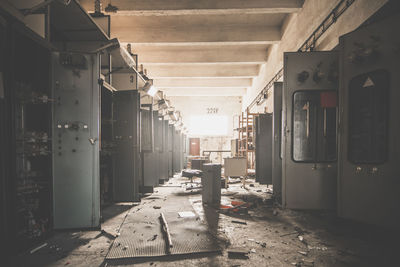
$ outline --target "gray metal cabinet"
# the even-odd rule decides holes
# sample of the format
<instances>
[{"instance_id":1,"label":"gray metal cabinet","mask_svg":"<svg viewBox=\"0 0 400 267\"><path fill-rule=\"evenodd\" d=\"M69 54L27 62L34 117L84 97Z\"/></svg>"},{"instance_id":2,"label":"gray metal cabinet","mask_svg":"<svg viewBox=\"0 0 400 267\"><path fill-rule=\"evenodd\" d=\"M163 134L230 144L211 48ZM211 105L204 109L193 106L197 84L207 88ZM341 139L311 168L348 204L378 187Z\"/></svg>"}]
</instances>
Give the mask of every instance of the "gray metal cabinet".
<instances>
[{"instance_id":1,"label":"gray metal cabinet","mask_svg":"<svg viewBox=\"0 0 400 267\"><path fill-rule=\"evenodd\" d=\"M140 138L139 128L140 122L140 95L138 91L134 90L130 90L128 91L118 91L113 93L113 114L114 124L113 128L114 134L114 141L116 145L114 165L113 194L115 201L139 201L139 184L140 156L140 148L139 144Z\"/></svg>"},{"instance_id":2,"label":"gray metal cabinet","mask_svg":"<svg viewBox=\"0 0 400 267\"><path fill-rule=\"evenodd\" d=\"M187 165L187 159L189 146L188 139L187 135L183 134L182 135L182 164L181 169L186 169Z\"/></svg>"},{"instance_id":3,"label":"gray metal cabinet","mask_svg":"<svg viewBox=\"0 0 400 267\"><path fill-rule=\"evenodd\" d=\"M283 103L284 137L284 149L282 181L282 195L283 206L296 209L336 209L337 146L336 144L337 118L338 62L338 52L293 52L284 54L284 80Z\"/></svg>"},{"instance_id":4,"label":"gray metal cabinet","mask_svg":"<svg viewBox=\"0 0 400 267\"><path fill-rule=\"evenodd\" d=\"M173 125L168 125L168 134L167 138L168 146L168 171L169 177L173 177L174 173L173 164L173 156L174 158L173 151L174 133L174 129Z\"/></svg>"},{"instance_id":5,"label":"gray metal cabinet","mask_svg":"<svg viewBox=\"0 0 400 267\"><path fill-rule=\"evenodd\" d=\"M9 139L8 129L12 127L7 127L7 117L8 117L5 97L6 97L5 89L6 83L5 74L6 66L6 62L8 62L6 55L7 44L6 27L7 23L3 22L0 25L0 73L1 77L0 92L0 147L2 148L0 151L0 238L4 243L8 243L8 237L9 233L7 225L7 209L8 211L6 199L7 194L6 190L7 186L6 178L11 164L9 162L9 154L11 154L10 144L7 144ZM2 249L0 253L0 257L7 259L9 250L9 248L5 251ZM1 15L0 19L4 19Z\"/></svg>"},{"instance_id":6,"label":"gray metal cabinet","mask_svg":"<svg viewBox=\"0 0 400 267\"><path fill-rule=\"evenodd\" d=\"M160 119L162 126L162 138L163 142L162 146L162 150L160 154L160 166L161 170L160 173L160 177L161 183L162 183L168 180L169 176L168 171L168 143L167 145L168 138L167 133L168 135L168 121L164 120L163 116L160 116L161 120Z\"/></svg>"},{"instance_id":7,"label":"gray metal cabinet","mask_svg":"<svg viewBox=\"0 0 400 267\"><path fill-rule=\"evenodd\" d=\"M142 153L143 182L143 186L141 191L144 193L153 192L154 186L158 185L158 180L156 183L155 178L157 175L158 170L155 166L156 162L155 153L154 154L155 148L154 119L153 114L154 116L153 110L143 109L141 111L141 115Z\"/></svg>"},{"instance_id":8,"label":"gray metal cabinet","mask_svg":"<svg viewBox=\"0 0 400 267\"><path fill-rule=\"evenodd\" d=\"M255 150L256 156L255 160L256 168L256 181L262 184L272 184L272 114L259 114L255 119Z\"/></svg>"},{"instance_id":9,"label":"gray metal cabinet","mask_svg":"<svg viewBox=\"0 0 400 267\"><path fill-rule=\"evenodd\" d=\"M273 89L273 108L274 106L273 115L273 122L272 151L272 177L273 191L273 195L275 199L278 203L282 203L282 92L283 82L275 82Z\"/></svg>"},{"instance_id":10,"label":"gray metal cabinet","mask_svg":"<svg viewBox=\"0 0 400 267\"><path fill-rule=\"evenodd\" d=\"M53 193L54 229L100 227L100 222L99 145L99 106L100 86L98 82L100 75L100 56L96 54L74 54L53 52L52 57L53 77L52 82L54 102L53 109Z\"/></svg>"},{"instance_id":11,"label":"gray metal cabinet","mask_svg":"<svg viewBox=\"0 0 400 267\"><path fill-rule=\"evenodd\" d=\"M179 172L181 169L181 143L182 145L181 138L181 133L174 128L176 127L173 127L173 169L174 173Z\"/></svg>"},{"instance_id":12,"label":"gray metal cabinet","mask_svg":"<svg viewBox=\"0 0 400 267\"><path fill-rule=\"evenodd\" d=\"M400 17L397 15L361 28L340 38L341 57L340 112L340 144L338 186L338 216L367 223L390 227L397 227L400 223L400 170L398 166L400 161L400 125L398 116L400 112L399 101L400 97L399 54L400 37L396 26L400 25Z\"/></svg>"},{"instance_id":13,"label":"gray metal cabinet","mask_svg":"<svg viewBox=\"0 0 400 267\"><path fill-rule=\"evenodd\" d=\"M162 174L162 166L161 159L162 161L161 155L163 147L163 125L162 121L163 119L162 117L158 115L158 111L153 111L154 127L154 144L153 167L155 170L155 174L153 178L154 184L154 186L158 186L160 182Z\"/></svg>"}]
</instances>

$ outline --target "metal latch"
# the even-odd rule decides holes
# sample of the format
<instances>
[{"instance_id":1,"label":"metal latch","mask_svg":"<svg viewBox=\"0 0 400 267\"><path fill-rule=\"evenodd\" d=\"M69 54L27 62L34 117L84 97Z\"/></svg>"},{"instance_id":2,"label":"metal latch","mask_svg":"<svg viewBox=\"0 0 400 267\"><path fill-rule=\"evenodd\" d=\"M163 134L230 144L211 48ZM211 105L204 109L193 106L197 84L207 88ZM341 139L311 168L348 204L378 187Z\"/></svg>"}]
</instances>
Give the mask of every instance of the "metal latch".
<instances>
[{"instance_id":1,"label":"metal latch","mask_svg":"<svg viewBox=\"0 0 400 267\"><path fill-rule=\"evenodd\" d=\"M90 138L88 139L91 144L91 145L95 145L95 144L97 140L97 138Z\"/></svg>"}]
</instances>

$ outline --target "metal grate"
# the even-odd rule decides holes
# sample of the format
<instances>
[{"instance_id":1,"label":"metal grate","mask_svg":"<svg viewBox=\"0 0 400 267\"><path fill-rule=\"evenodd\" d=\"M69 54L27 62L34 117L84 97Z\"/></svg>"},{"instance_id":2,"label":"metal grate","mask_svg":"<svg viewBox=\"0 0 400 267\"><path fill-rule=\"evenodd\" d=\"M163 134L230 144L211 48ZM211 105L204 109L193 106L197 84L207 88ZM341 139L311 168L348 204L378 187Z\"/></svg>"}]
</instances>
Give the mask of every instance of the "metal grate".
<instances>
[{"instance_id":1,"label":"metal grate","mask_svg":"<svg viewBox=\"0 0 400 267\"><path fill-rule=\"evenodd\" d=\"M166 244L161 230L161 226L158 219L158 213L154 213L148 216L151 223L140 221L135 218L135 213L128 215L127 219L121 229L121 235L115 240L111 249L106 258L107 260L133 258L138 258L166 256ZM170 229L173 245L170 255L179 255L196 253L215 252L221 251L216 239L208 232L208 227L196 219L196 217L190 218L179 218L176 212L164 213ZM156 234L156 239L152 240Z\"/></svg>"}]
</instances>

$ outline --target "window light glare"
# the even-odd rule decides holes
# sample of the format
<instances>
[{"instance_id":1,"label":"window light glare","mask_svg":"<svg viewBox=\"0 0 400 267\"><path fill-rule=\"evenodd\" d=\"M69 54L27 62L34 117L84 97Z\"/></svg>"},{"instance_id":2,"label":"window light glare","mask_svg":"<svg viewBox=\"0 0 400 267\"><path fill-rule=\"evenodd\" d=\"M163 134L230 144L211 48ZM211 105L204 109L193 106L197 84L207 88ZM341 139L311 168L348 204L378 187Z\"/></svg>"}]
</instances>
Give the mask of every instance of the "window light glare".
<instances>
[{"instance_id":1,"label":"window light glare","mask_svg":"<svg viewBox=\"0 0 400 267\"><path fill-rule=\"evenodd\" d=\"M155 95L158 91L158 89L154 86L152 85L147 92L147 94L153 97L155 96Z\"/></svg>"},{"instance_id":2,"label":"window light glare","mask_svg":"<svg viewBox=\"0 0 400 267\"><path fill-rule=\"evenodd\" d=\"M228 116L217 116L203 115L201 116L192 116L190 119L189 129L189 134L195 136L228 136Z\"/></svg>"}]
</instances>

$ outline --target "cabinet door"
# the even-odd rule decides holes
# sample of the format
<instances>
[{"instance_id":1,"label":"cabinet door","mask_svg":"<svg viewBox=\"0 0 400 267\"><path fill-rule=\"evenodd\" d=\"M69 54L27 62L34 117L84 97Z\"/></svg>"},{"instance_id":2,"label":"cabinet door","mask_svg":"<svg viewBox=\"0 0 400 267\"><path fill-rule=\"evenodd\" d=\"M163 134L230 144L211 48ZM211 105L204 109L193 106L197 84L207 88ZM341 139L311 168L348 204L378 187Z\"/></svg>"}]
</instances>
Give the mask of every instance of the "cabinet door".
<instances>
[{"instance_id":1,"label":"cabinet door","mask_svg":"<svg viewBox=\"0 0 400 267\"><path fill-rule=\"evenodd\" d=\"M6 26L5 22L1 16L0 18L0 147L2 148L0 151L0 239L7 241L7 235L8 229L6 229L7 223L6 224L7 212L6 196L7 188L6 180L9 163L8 156L11 150L7 141L9 136L8 129L12 128L7 126L7 113L5 95L5 83L6 57ZM7 251L1 250L0 256L6 256L9 249L5 250Z\"/></svg>"},{"instance_id":2,"label":"cabinet door","mask_svg":"<svg viewBox=\"0 0 400 267\"><path fill-rule=\"evenodd\" d=\"M256 148L256 181L262 184L272 184L272 115L268 114L260 114L256 119Z\"/></svg>"},{"instance_id":3,"label":"cabinet door","mask_svg":"<svg viewBox=\"0 0 400 267\"><path fill-rule=\"evenodd\" d=\"M138 91L132 90L127 91L122 91L114 92L113 99L114 136L114 140L116 144L114 174L114 201L139 201L139 174L140 156L139 145L140 99Z\"/></svg>"},{"instance_id":4,"label":"cabinet door","mask_svg":"<svg viewBox=\"0 0 400 267\"><path fill-rule=\"evenodd\" d=\"M273 132L272 141L272 173L273 193L276 200L280 203L282 203L282 137L282 83L277 81L274 85L273 91L274 101L273 105L274 109L273 114L273 127L272 134Z\"/></svg>"},{"instance_id":5,"label":"cabinet door","mask_svg":"<svg viewBox=\"0 0 400 267\"><path fill-rule=\"evenodd\" d=\"M289 52L284 54L284 79L283 102L283 114L284 132L283 136L284 146L282 176L282 203L285 207L297 209L336 209L337 151L336 137L337 127L337 101L338 79L338 52L328 51L319 51L306 53Z\"/></svg>"},{"instance_id":6,"label":"cabinet door","mask_svg":"<svg viewBox=\"0 0 400 267\"><path fill-rule=\"evenodd\" d=\"M99 166L99 136L100 108L99 104L100 88L98 81L100 73L99 55L93 54L76 54L53 52L52 57L52 63L53 67L52 82L54 103L53 108L53 188L54 228L59 229L100 227L100 189Z\"/></svg>"},{"instance_id":7,"label":"cabinet door","mask_svg":"<svg viewBox=\"0 0 400 267\"><path fill-rule=\"evenodd\" d=\"M398 49L400 42L400 38L397 27L392 26L400 24L400 16L389 16L384 19L360 28L340 38L341 59L340 74L341 79L340 94L340 120L338 194L338 215L344 218L385 227L396 228L400 223L400 170L398 166L400 161L400 125L399 121L400 107L398 102L400 98L400 77L399 72L400 66ZM372 52L364 53L368 49ZM362 44L362 49L357 45Z\"/></svg>"}]
</instances>

